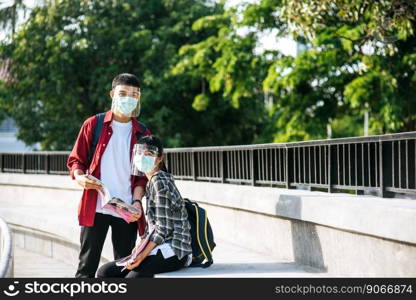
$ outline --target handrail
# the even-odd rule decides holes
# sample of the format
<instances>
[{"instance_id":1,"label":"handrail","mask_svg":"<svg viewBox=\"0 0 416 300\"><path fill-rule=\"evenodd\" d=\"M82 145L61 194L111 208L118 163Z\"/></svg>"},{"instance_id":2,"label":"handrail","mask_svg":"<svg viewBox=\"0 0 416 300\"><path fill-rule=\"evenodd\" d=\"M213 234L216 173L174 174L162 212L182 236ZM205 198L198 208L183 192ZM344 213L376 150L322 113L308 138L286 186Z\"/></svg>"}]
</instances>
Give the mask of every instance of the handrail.
<instances>
[{"instance_id":1,"label":"handrail","mask_svg":"<svg viewBox=\"0 0 416 300\"><path fill-rule=\"evenodd\" d=\"M12 250L12 236L9 228L6 222L1 218L0 219L0 278L3 278L8 272L13 255Z\"/></svg>"},{"instance_id":2,"label":"handrail","mask_svg":"<svg viewBox=\"0 0 416 300\"><path fill-rule=\"evenodd\" d=\"M168 148L164 149L165 152L186 152L191 151L196 152L200 151L223 150L246 149L271 148L274 147L289 147L321 145L329 145L344 144L362 142L372 142L387 141L411 139L416 139L416 131L412 131L410 132L405 132L389 134L367 136L339 138L302 141L283 143L267 143L261 144L241 145L219 146L188 147ZM52 154L69 155L70 151L19 151L13 152L8 151L4 152L0 152L0 154Z\"/></svg>"},{"instance_id":3,"label":"handrail","mask_svg":"<svg viewBox=\"0 0 416 300\"><path fill-rule=\"evenodd\" d=\"M284 143L274 143L249 145L172 148L165 149L166 165L175 178L186 180L218 182L223 183L279 186L289 188L307 187L317 189L325 189L329 192L340 191L354 191L358 194L366 192L376 193L381 197L393 197L398 194L416 195L416 131L361 137L342 138ZM37 174L69 174L66 165L69 152L63 151L43 152L0 152L0 172L11 172Z\"/></svg>"}]
</instances>

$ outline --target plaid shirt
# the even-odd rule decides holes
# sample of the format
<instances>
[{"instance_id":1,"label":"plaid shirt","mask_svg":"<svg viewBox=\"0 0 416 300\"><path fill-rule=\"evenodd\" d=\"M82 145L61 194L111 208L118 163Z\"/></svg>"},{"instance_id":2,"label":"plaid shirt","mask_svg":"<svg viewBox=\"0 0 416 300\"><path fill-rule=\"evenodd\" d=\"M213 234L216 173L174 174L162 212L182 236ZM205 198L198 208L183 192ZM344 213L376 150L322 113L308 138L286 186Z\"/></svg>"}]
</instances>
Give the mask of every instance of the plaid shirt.
<instances>
[{"instance_id":1,"label":"plaid shirt","mask_svg":"<svg viewBox=\"0 0 416 300\"><path fill-rule=\"evenodd\" d=\"M169 242L173 250L178 257L180 259L192 252L191 243L190 226L187 213L184 202L176 186L172 175L163 171L157 171L147 183L146 192L146 198L147 202L146 209L146 214L149 222L155 229L154 233L150 236L150 240L159 245L165 242ZM146 236L150 233L147 227Z\"/></svg>"}]
</instances>

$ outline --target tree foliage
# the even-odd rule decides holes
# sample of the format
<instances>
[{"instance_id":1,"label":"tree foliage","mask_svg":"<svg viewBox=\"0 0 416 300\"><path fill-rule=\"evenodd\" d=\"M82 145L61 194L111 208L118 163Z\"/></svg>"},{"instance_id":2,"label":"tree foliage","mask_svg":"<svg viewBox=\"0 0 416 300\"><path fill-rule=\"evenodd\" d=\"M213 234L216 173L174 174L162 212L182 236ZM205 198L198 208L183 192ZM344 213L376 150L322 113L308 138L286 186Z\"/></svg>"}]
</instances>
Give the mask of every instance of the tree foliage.
<instances>
[{"instance_id":1,"label":"tree foliage","mask_svg":"<svg viewBox=\"0 0 416 300\"><path fill-rule=\"evenodd\" d=\"M265 81L265 88L273 90L281 101L281 108L277 107L283 118L282 124L292 124L279 139L287 140L292 138L313 137L323 137L325 132L324 124L339 119L356 119L367 111L370 115L370 133L377 134L392 132L416 130L416 57L415 22L416 3L412 1L387 0L380 1L310 0L303 2L284 0L281 15L293 33L302 37L307 46L307 50L301 53L298 57L277 62L271 69ZM289 118L290 112L299 109L307 113ZM290 70L286 75L276 70ZM362 134L361 130L355 134Z\"/></svg>"},{"instance_id":2,"label":"tree foliage","mask_svg":"<svg viewBox=\"0 0 416 300\"><path fill-rule=\"evenodd\" d=\"M238 98L240 89L248 83L238 83L239 77L229 71L231 65L237 65L238 74L257 74L256 79L262 82L262 88L257 91L273 94L274 104L269 113L269 125L266 132L273 134L273 141L291 141L326 137L328 124L332 125L336 136L363 134L362 127L352 123L362 120L364 113L370 112L370 134L416 130L416 107L415 22L415 2L402 0L367 1L325 0L263 0L258 3L244 6L240 15L231 9L214 19L222 22L204 22L205 26L221 26L222 36L212 37L195 45L183 47L183 64L194 62L193 69L195 73L207 77L210 90L222 90L225 98L232 92L231 101ZM242 28L248 28L248 32L275 31L276 37L290 35L304 48L296 57L282 55L277 51L270 51L260 56L239 47L252 35L234 38ZM216 59L208 58L201 62L208 45L210 49L218 49ZM250 64L241 64L245 56L247 61L258 59L256 69ZM205 70L215 69L213 77ZM254 36L251 49L259 38ZM187 49L192 49L193 55L189 56ZM268 68L266 73L257 68ZM216 80L216 74L223 80ZM236 83L227 86L226 82Z\"/></svg>"},{"instance_id":3,"label":"tree foliage","mask_svg":"<svg viewBox=\"0 0 416 300\"><path fill-rule=\"evenodd\" d=\"M351 0L265 0L223 9L223 2L181 0L75 1L60 1L56 0L33 10L27 23L18 30L13 40L0 46L1 58L9 58L12 80L0 85L0 106L13 116L20 128L19 137L29 144L41 141L43 149L69 149L84 118L110 107L109 89L112 78L118 73L127 72L138 74L142 83L142 120L170 146L218 145L325 138L329 123L336 137L362 134L364 113L369 113L371 134L416 130L416 77L415 0ZM291 36L302 46L295 57L282 54L277 50L264 50L261 46L261 35L272 32L275 38Z\"/></svg>"},{"instance_id":4,"label":"tree foliage","mask_svg":"<svg viewBox=\"0 0 416 300\"><path fill-rule=\"evenodd\" d=\"M188 146L222 144L251 143L259 121L253 105L237 108L227 102L219 101L221 94L208 92L206 96L213 100L209 102L199 97L199 104L193 100L204 87L200 79L189 74L173 73L170 68L178 62L178 48L187 43L196 43L217 33L215 29L192 30L192 24L200 18L222 12L222 5L214 4L209 1L174 0L155 0L103 1L82 0L78 1L46 1L46 5L34 8L29 19L16 33L14 40L10 43L3 43L1 50L2 57L10 60L9 72L13 77L2 90L0 103L14 119L19 127L18 137L29 144L40 142L43 150L70 149L83 120L96 113L110 108L111 100L108 94L113 77L119 73L128 72L139 75L142 91L142 112L140 118L159 136L165 141L166 146Z\"/></svg>"}]
</instances>

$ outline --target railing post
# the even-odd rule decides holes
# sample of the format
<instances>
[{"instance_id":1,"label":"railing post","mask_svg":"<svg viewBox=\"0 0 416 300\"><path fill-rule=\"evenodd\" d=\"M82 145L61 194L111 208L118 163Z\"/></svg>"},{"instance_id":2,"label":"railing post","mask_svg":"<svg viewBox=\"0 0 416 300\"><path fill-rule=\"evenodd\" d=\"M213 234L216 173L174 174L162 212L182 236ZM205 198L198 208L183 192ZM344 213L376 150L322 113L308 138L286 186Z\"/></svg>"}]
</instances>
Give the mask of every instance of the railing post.
<instances>
[{"instance_id":1,"label":"railing post","mask_svg":"<svg viewBox=\"0 0 416 300\"><path fill-rule=\"evenodd\" d=\"M192 173L193 181L196 181L197 179L197 173L196 175L197 169L197 153L193 151L191 152L192 156L191 154L192 160Z\"/></svg>"},{"instance_id":2,"label":"railing post","mask_svg":"<svg viewBox=\"0 0 416 300\"><path fill-rule=\"evenodd\" d=\"M289 163L294 159L293 155L293 151L290 151L291 148L286 147L284 148L285 158L285 174L286 188L289 189L291 188L291 178L292 180L294 170L293 170L289 167L294 164Z\"/></svg>"},{"instance_id":3,"label":"railing post","mask_svg":"<svg viewBox=\"0 0 416 300\"><path fill-rule=\"evenodd\" d=\"M330 144L327 145L328 151L328 168L327 172L328 180L328 193L333 193L334 191L333 187L334 181L335 167L334 158L332 155L332 148Z\"/></svg>"},{"instance_id":4,"label":"railing post","mask_svg":"<svg viewBox=\"0 0 416 300\"><path fill-rule=\"evenodd\" d=\"M255 149L250 149L250 159L251 179L251 183L254 187L256 184L256 176L257 170L255 170L255 152L254 154Z\"/></svg>"},{"instance_id":5,"label":"railing post","mask_svg":"<svg viewBox=\"0 0 416 300\"><path fill-rule=\"evenodd\" d=\"M393 177L392 160L395 158L392 155L391 142L389 141L384 142L379 140L379 178L380 186L378 192L378 196L385 198L389 197L390 198L394 196L394 193L386 191L386 187L392 186L392 175Z\"/></svg>"},{"instance_id":6,"label":"railing post","mask_svg":"<svg viewBox=\"0 0 416 300\"><path fill-rule=\"evenodd\" d=\"M48 154L50 153L46 154L45 160L45 164L46 174L50 174L50 154Z\"/></svg>"},{"instance_id":7,"label":"railing post","mask_svg":"<svg viewBox=\"0 0 416 300\"><path fill-rule=\"evenodd\" d=\"M4 154L2 153L0 153L0 172L4 173L3 172L4 170Z\"/></svg>"},{"instance_id":8,"label":"railing post","mask_svg":"<svg viewBox=\"0 0 416 300\"><path fill-rule=\"evenodd\" d=\"M26 156L24 152L22 155L22 172L25 173L26 173L26 166L27 168L26 163Z\"/></svg>"},{"instance_id":9,"label":"railing post","mask_svg":"<svg viewBox=\"0 0 416 300\"><path fill-rule=\"evenodd\" d=\"M220 150L219 152L219 156L220 162L219 161L220 169L221 182L224 183L226 182L225 178L226 178L225 172L226 162L224 157L224 151Z\"/></svg>"}]
</instances>

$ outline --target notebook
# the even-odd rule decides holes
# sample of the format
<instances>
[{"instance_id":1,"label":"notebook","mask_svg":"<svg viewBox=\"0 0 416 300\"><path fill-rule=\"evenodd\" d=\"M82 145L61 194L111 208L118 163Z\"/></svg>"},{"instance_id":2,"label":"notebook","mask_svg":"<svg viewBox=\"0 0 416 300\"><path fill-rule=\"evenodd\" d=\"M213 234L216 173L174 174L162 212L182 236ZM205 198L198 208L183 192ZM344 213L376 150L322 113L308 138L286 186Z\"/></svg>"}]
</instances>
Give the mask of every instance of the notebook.
<instances>
[{"instance_id":1,"label":"notebook","mask_svg":"<svg viewBox=\"0 0 416 300\"><path fill-rule=\"evenodd\" d=\"M114 212L121 217L127 222L130 223L133 217L138 218L140 211L135 206L127 204L122 200L116 197L112 197L107 187L98 179L92 175L88 175L88 179L89 178L93 180L98 181L102 188L102 190L98 190L101 196L101 200L100 207Z\"/></svg>"},{"instance_id":2,"label":"notebook","mask_svg":"<svg viewBox=\"0 0 416 300\"><path fill-rule=\"evenodd\" d=\"M154 228L146 237L141 243L140 246L135 248L133 252L129 255L116 261L116 265L119 266L124 266L124 268L120 271L124 271L126 269L126 265L134 262L134 261L138 256L145 248L148 245L150 236L153 234L154 230Z\"/></svg>"}]
</instances>

